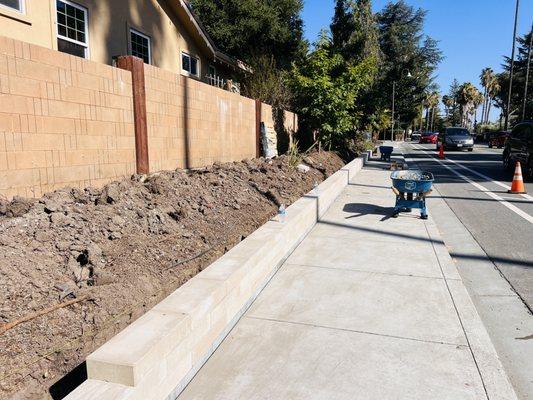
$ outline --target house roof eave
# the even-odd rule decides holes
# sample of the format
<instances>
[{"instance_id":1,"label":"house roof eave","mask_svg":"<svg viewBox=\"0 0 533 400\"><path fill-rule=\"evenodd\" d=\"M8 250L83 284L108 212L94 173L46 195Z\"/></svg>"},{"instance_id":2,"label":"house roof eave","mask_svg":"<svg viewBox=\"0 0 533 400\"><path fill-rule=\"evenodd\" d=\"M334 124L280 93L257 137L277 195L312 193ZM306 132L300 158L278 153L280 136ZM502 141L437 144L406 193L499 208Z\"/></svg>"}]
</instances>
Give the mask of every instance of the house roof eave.
<instances>
[{"instance_id":1,"label":"house roof eave","mask_svg":"<svg viewBox=\"0 0 533 400\"><path fill-rule=\"evenodd\" d=\"M253 73L253 69L245 63L222 52L218 49L198 18L195 14L188 0L178 0L178 2L181 7L186 13L189 19L205 43L207 47L211 52L214 59L228 65L242 70L247 73Z\"/></svg>"},{"instance_id":2,"label":"house roof eave","mask_svg":"<svg viewBox=\"0 0 533 400\"><path fill-rule=\"evenodd\" d=\"M254 72L252 68L250 66L243 62L217 50L216 49L215 58L216 60L237 68L240 69L246 73L248 73L253 74Z\"/></svg>"}]
</instances>

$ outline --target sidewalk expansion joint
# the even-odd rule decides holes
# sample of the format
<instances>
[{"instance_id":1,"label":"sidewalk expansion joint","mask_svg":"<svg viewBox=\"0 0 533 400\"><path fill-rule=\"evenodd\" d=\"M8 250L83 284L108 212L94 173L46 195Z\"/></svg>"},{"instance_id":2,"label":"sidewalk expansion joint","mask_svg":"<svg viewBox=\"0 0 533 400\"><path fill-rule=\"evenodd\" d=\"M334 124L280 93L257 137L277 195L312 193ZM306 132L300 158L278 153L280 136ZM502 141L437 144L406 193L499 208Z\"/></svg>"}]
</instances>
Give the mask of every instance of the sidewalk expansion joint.
<instances>
[{"instance_id":1,"label":"sidewalk expansion joint","mask_svg":"<svg viewBox=\"0 0 533 400\"><path fill-rule=\"evenodd\" d=\"M407 235L400 233L393 232L387 231L381 231L368 228L363 228L360 226L353 226L347 225L324 221L318 221L317 225L321 224L326 225L336 225L341 228L345 228L350 229L361 231L367 231L371 234L358 236L361 238L374 238L373 234L381 234L381 235L398 237L416 241L427 242L431 241L429 237L423 237ZM324 233L319 236L333 239L344 238L350 238L345 235L336 235ZM387 243L396 242L393 240L387 240L373 239L374 242L379 243ZM439 242L440 244L444 244L444 242ZM418 244L414 244L415 246Z\"/></svg>"},{"instance_id":2,"label":"sidewalk expansion joint","mask_svg":"<svg viewBox=\"0 0 533 400\"><path fill-rule=\"evenodd\" d=\"M278 319L246 315L245 318L274 322L275 323L293 325L304 326L323 329L337 331L349 332L354 333L365 335L369 335L382 337L426 343L436 344L440 345L453 346L457 348L468 348L468 345L455 343L431 340L427 340L423 339L378 333L377 332L365 331L343 328L329 326L316 324L301 322L282 320Z\"/></svg>"},{"instance_id":3,"label":"sidewalk expansion joint","mask_svg":"<svg viewBox=\"0 0 533 400\"><path fill-rule=\"evenodd\" d=\"M328 270L341 271L362 273L366 273L380 275L387 275L403 277L410 278L418 278L438 280L443 280L442 276L425 276L409 274L403 274L399 273L369 270L354 268L349 268L333 267L314 265L288 262L284 265L300 266L304 267L324 269Z\"/></svg>"}]
</instances>

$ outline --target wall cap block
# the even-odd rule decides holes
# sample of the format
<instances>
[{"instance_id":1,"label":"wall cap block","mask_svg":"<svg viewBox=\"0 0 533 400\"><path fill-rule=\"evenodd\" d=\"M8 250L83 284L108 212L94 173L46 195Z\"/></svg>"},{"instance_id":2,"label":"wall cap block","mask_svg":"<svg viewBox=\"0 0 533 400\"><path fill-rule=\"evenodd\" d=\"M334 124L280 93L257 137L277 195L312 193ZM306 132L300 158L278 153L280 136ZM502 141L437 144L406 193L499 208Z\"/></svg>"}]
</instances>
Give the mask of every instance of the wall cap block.
<instances>
[{"instance_id":1,"label":"wall cap block","mask_svg":"<svg viewBox=\"0 0 533 400\"><path fill-rule=\"evenodd\" d=\"M271 277L317 222L318 208L327 209L348 184L348 176L353 177L363 166L366 159L362 156L349 163L318 186L317 192L310 192L289 206L287 217L283 223L274 218L262 226L200 273L176 290L147 313L87 357L88 380L68 396L66 400L88 399L143 400L162 399L172 393L176 394L176 388L183 388L212 353L261 291ZM178 370L175 365L186 366Z\"/></svg>"}]
</instances>

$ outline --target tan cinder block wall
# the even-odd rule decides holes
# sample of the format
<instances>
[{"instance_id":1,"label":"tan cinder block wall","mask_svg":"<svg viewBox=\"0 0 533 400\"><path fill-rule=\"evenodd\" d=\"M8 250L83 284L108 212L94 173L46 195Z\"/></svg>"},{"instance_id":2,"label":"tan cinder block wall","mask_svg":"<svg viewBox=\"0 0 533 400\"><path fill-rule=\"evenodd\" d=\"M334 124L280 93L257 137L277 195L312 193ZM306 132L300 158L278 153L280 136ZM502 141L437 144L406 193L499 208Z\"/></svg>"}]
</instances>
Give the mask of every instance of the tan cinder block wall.
<instances>
[{"instance_id":1,"label":"tan cinder block wall","mask_svg":"<svg viewBox=\"0 0 533 400\"><path fill-rule=\"evenodd\" d=\"M180 168L192 168L208 165L218 161L226 162L255 157L255 101L180 75L150 66L145 66L145 77L147 108L150 171Z\"/></svg>"},{"instance_id":2,"label":"tan cinder block wall","mask_svg":"<svg viewBox=\"0 0 533 400\"><path fill-rule=\"evenodd\" d=\"M34 45L0 36L0 194L9 198L18 195L29 197L37 197L48 191L68 185L82 188L91 185L97 186L135 172L135 150L132 101L131 73Z\"/></svg>"},{"instance_id":3,"label":"tan cinder block wall","mask_svg":"<svg viewBox=\"0 0 533 400\"><path fill-rule=\"evenodd\" d=\"M283 111L284 115L284 120L283 122L285 133L295 133L298 129L298 115L289 111ZM275 127L275 123L273 111L273 107L267 104L262 103L261 114L262 121L268 126ZM284 132L278 132L279 135Z\"/></svg>"},{"instance_id":4,"label":"tan cinder block wall","mask_svg":"<svg viewBox=\"0 0 533 400\"><path fill-rule=\"evenodd\" d=\"M287 133L291 135L298 131L298 115L294 113L288 111L284 111L284 128Z\"/></svg>"},{"instance_id":5,"label":"tan cinder block wall","mask_svg":"<svg viewBox=\"0 0 533 400\"><path fill-rule=\"evenodd\" d=\"M262 103L261 108L261 121L268 127L274 128L273 107L265 103Z\"/></svg>"},{"instance_id":6,"label":"tan cinder block wall","mask_svg":"<svg viewBox=\"0 0 533 400\"><path fill-rule=\"evenodd\" d=\"M278 143L278 152L285 152L292 142L293 134L298 131L298 115L288 111L283 111L283 125L281 125L281 121L276 121L274 113L273 107L262 102L261 115L262 122L264 122L267 128L276 131Z\"/></svg>"},{"instance_id":7,"label":"tan cinder block wall","mask_svg":"<svg viewBox=\"0 0 533 400\"><path fill-rule=\"evenodd\" d=\"M46 192L66 186L84 187L101 185L135 173L135 140L131 72L90 61L31 44L0 36L0 195L10 198L14 196L39 197ZM217 162L229 162L256 157L255 101L160 68L145 65L145 79L150 171L201 167ZM272 106L262 104L262 120L269 126L274 127Z\"/></svg>"}]
</instances>

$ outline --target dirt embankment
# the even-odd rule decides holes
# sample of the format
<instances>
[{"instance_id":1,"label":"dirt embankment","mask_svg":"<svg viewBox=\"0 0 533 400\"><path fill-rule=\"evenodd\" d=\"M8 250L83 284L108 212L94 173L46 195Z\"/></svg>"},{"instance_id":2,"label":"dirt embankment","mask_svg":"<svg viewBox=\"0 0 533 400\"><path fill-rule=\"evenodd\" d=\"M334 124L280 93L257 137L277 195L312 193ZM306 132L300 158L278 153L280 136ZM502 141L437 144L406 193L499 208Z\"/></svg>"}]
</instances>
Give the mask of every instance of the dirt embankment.
<instances>
[{"instance_id":1,"label":"dirt embankment","mask_svg":"<svg viewBox=\"0 0 533 400\"><path fill-rule=\"evenodd\" d=\"M48 313L0 334L0 399L47 399L51 385L82 362L87 355L272 217L281 203L289 205L344 164L334 153L313 153L303 161L312 168L306 174L290 167L285 156L270 161L262 159L217 165L202 170L161 172L147 177L137 176L109 184L102 189L88 188L84 190L68 188L51 193L38 200L17 199L0 204L0 325L14 321L64 301L86 296L90 299Z\"/></svg>"}]
</instances>

